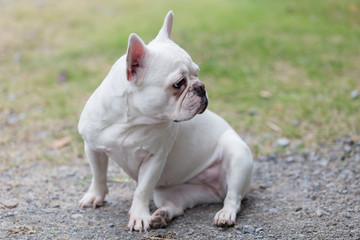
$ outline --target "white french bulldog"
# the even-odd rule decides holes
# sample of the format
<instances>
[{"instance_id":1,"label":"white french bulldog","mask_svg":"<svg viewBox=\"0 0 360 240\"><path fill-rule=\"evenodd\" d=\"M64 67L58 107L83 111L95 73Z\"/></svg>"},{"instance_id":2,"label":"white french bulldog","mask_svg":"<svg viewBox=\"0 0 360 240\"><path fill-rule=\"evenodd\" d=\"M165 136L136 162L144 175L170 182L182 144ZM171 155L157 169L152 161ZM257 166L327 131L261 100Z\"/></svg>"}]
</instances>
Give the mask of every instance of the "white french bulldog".
<instances>
[{"instance_id":1,"label":"white french bulldog","mask_svg":"<svg viewBox=\"0 0 360 240\"><path fill-rule=\"evenodd\" d=\"M173 14L170 10L165 19L164 24L156 38L147 45L134 33L129 36L127 53L116 62L105 79L89 99L81 115L78 128L85 142L85 152L90 162L93 178L89 189L79 203L80 208L101 206L108 191L107 184L108 159L112 158L131 177L138 182L130 210L128 228L132 230L141 231L167 226L171 219L183 214L184 210L198 204L224 202L223 208L215 215L214 225L235 225L236 214L240 211L241 201L250 186L253 164L252 154L248 147L237 134L221 117L206 109L208 101L204 85L198 79L199 68L192 60L188 53L170 39L173 21ZM149 210L149 200L154 193L154 202L158 208L151 216Z\"/></svg>"}]
</instances>

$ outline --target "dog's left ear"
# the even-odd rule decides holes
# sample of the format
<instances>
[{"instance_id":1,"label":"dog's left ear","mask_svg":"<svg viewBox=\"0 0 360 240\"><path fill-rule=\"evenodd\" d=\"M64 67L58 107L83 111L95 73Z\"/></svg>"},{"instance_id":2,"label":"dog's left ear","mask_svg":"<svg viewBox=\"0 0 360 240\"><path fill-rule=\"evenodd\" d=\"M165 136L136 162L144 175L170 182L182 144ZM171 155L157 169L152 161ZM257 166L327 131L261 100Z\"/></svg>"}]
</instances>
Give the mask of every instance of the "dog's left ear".
<instances>
[{"instance_id":1,"label":"dog's left ear","mask_svg":"<svg viewBox=\"0 0 360 240\"><path fill-rule=\"evenodd\" d=\"M140 76L138 76L139 70L144 67L144 58L146 54L147 51L146 46L142 40L137 34L133 33L129 35L128 45L126 63L126 68L127 80L130 81L139 81Z\"/></svg>"},{"instance_id":2,"label":"dog's left ear","mask_svg":"<svg viewBox=\"0 0 360 240\"><path fill-rule=\"evenodd\" d=\"M170 39L172 30L174 15L172 11L170 10L165 18L164 23L156 38L157 39L161 40Z\"/></svg>"}]
</instances>

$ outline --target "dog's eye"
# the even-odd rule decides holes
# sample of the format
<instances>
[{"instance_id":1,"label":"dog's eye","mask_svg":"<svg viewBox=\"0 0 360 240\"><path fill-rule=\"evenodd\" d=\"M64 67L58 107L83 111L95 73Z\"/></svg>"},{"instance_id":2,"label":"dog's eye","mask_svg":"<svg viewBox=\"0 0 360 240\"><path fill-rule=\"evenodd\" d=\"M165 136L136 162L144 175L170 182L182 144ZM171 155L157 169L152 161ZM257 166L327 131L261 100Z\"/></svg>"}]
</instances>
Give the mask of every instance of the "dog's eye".
<instances>
[{"instance_id":1,"label":"dog's eye","mask_svg":"<svg viewBox=\"0 0 360 240\"><path fill-rule=\"evenodd\" d=\"M183 78L172 86L174 87L172 88L179 89L184 85L186 84L186 80L187 79Z\"/></svg>"}]
</instances>

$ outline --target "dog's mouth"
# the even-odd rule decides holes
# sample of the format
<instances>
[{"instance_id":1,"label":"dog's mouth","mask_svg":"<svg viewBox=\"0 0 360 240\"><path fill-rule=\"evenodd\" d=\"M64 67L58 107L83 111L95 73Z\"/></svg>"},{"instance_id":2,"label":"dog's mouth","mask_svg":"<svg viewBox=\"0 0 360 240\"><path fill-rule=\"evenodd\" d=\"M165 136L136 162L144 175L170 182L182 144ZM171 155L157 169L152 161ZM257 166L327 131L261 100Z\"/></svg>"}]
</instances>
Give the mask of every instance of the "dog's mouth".
<instances>
[{"instance_id":1,"label":"dog's mouth","mask_svg":"<svg viewBox=\"0 0 360 240\"><path fill-rule=\"evenodd\" d=\"M208 103L208 99L205 95L203 98L202 96L202 102L198 110L198 113L196 114L201 114L207 109Z\"/></svg>"}]
</instances>

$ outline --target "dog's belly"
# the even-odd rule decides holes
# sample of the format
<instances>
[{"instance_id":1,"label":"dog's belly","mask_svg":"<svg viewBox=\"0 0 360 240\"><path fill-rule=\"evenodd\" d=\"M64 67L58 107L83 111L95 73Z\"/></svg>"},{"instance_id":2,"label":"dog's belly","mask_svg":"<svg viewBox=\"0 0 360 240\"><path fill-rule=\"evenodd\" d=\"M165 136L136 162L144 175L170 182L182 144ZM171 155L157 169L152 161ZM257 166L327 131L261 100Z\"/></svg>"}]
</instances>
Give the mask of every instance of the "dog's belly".
<instances>
[{"instance_id":1,"label":"dog's belly","mask_svg":"<svg viewBox=\"0 0 360 240\"><path fill-rule=\"evenodd\" d=\"M206 110L203 114L198 115L189 121L179 123L180 125L176 139L168 158L160 180L157 186L169 186L184 183L195 177L207 169L216 162L222 161L222 149L218 146L218 142L224 133L231 128L222 118L208 110ZM216 167L211 171L206 173L204 176L211 172L211 179L213 179L216 174L220 172L220 168Z\"/></svg>"}]
</instances>

